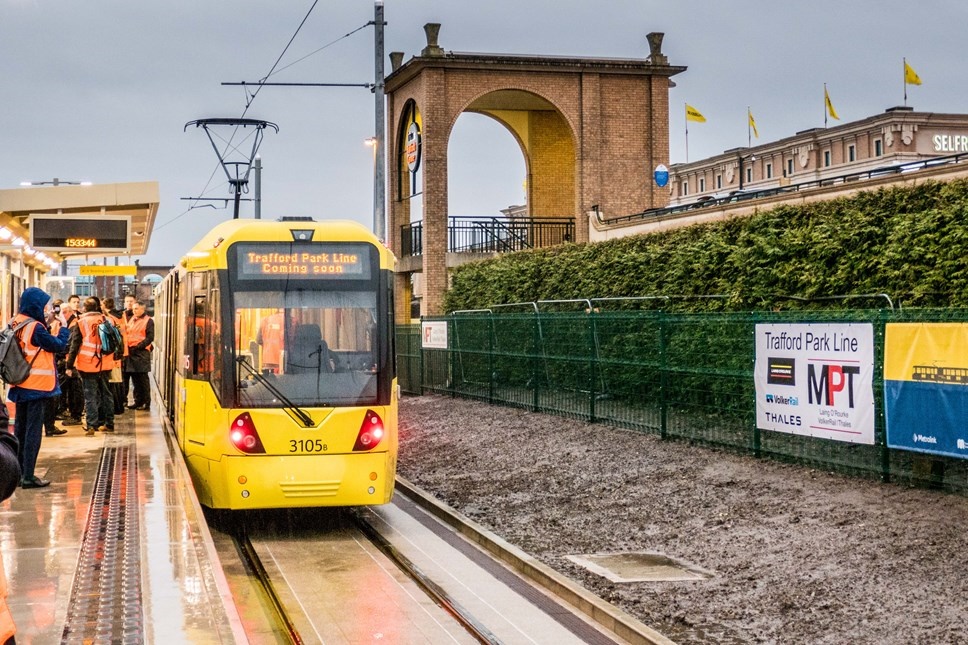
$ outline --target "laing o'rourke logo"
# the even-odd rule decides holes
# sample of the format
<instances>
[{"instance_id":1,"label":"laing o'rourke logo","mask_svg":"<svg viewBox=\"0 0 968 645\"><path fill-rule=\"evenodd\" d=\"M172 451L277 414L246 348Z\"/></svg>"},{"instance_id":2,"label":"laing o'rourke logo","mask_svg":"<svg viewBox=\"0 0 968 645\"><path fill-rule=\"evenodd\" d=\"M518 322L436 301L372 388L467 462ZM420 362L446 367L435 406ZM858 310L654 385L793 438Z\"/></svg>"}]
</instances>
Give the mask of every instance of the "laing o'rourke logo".
<instances>
[{"instance_id":1,"label":"laing o'rourke logo","mask_svg":"<svg viewBox=\"0 0 968 645\"><path fill-rule=\"evenodd\" d=\"M795 359L788 357L768 357L768 365L767 384L778 385L795 386Z\"/></svg>"},{"instance_id":2,"label":"laing o'rourke logo","mask_svg":"<svg viewBox=\"0 0 968 645\"><path fill-rule=\"evenodd\" d=\"M816 403L827 406L836 406L835 397L839 398L838 394L843 392L847 388L848 408L854 408L854 399L853 376L860 374L860 367L856 365L840 365L828 364L818 365L809 362L807 366L808 386L808 403ZM815 371L819 367L819 377Z\"/></svg>"}]
</instances>

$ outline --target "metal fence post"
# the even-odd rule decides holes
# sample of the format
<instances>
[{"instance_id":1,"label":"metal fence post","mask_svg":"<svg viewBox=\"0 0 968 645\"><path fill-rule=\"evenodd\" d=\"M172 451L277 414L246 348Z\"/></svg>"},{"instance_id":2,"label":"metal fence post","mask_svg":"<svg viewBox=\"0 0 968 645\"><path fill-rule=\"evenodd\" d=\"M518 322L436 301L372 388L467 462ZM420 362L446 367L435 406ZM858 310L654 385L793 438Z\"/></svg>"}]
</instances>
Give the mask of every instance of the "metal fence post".
<instances>
[{"instance_id":1,"label":"metal fence post","mask_svg":"<svg viewBox=\"0 0 968 645\"><path fill-rule=\"evenodd\" d=\"M660 311L658 317L660 347L659 347L660 391L659 397L660 413L660 438L664 440L667 436L668 431L667 424L667 410L668 406L667 395L667 374L668 368L667 364L666 331L666 314Z\"/></svg>"},{"instance_id":2,"label":"metal fence post","mask_svg":"<svg viewBox=\"0 0 968 645\"><path fill-rule=\"evenodd\" d=\"M757 401L755 395L752 400L753 442L753 455L758 458L761 457L761 431L758 425L756 410ZM756 342L755 338L756 332L756 318L751 319L751 333L754 339L753 346L753 354L750 359L751 367L750 372L755 375L756 349Z\"/></svg>"},{"instance_id":3,"label":"metal fence post","mask_svg":"<svg viewBox=\"0 0 968 645\"><path fill-rule=\"evenodd\" d=\"M587 351L589 359L589 422L595 422L596 414L596 371L598 357L595 350L596 328L596 316L593 309L589 309L587 317L588 322L589 336L587 346Z\"/></svg>"},{"instance_id":4,"label":"metal fence post","mask_svg":"<svg viewBox=\"0 0 968 645\"><path fill-rule=\"evenodd\" d=\"M493 314L488 314L488 400L490 404L494 402L495 373L494 368L494 338L495 334Z\"/></svg>"}]
</instances>

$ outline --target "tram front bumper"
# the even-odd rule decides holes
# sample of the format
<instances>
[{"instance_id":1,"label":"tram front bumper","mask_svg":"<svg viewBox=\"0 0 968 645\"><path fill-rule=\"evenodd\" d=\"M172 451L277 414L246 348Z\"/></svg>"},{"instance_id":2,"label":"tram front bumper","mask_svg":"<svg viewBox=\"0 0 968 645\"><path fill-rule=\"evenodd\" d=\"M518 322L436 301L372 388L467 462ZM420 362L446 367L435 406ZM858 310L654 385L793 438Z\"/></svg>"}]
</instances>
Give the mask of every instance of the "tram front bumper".
<instances>
[{"instance_id":1,"label":"tram front bumper","mask_svg":"<svg viewBox=\"0 0 968 645\"><path fill-rule=\"evenodd\" d=\"M214 508L249 509L264 508L377 505L389 502L393 492L394 466L387 451L372 453L274 456L270 455L224 456L218 462L205 460L206 479L210 485L207 504L200 491L201 502Z\"/></svg>"}]
</instances>

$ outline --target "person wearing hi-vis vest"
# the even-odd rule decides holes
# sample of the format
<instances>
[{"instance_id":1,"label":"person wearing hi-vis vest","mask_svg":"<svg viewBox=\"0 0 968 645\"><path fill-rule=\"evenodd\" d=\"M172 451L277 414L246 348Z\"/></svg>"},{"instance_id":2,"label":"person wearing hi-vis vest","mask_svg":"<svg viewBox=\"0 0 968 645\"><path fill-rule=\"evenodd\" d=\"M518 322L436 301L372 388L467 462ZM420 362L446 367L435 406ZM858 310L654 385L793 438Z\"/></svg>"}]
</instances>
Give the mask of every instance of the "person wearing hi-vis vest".
<instances>
[{"instance_id":1,"label":"person wearing hi-vis vest","mask_svg":"<svg viewBox=\"0 0 968 645\"><path fill-rule=\"evenodd\" d=\"M128 350L124 363L125 383L130 376L133 387L134 403L127 408L135 410L150 410L150 388L148 375L151 368L151 357L152 343L154 339L154 323L151 317L147 315L144 303L137 300L132 307L132 316L128 318L126 342Z\"/></svg>"},{"instance_id":2,"label":"person wearing hi-vis vest","mask_svg":"<svg viewBox=\"0 0 968 645\"><path fill-rule=\"evenodd\" d=\"M264 371L279 373L281 369L281 362L284 349L285 337L285 318L284 313L280 308L263 319L257 332L257 342L262 348L262 359L261 364Z\"/></svg>"},{"instance_id":3,"label":"person wearing hi-vis vest","mask_svg":"<svg viewBox=\"0 0 968 645\"><path fill-rule=\"evenodd\" d=\"M101 344L98 327L106 318L102 313L100 300L93 296L87 298L84 303L84 313L78 318L78 323L71 331L66 364L68 377L77 372L81 378L85 402L85 434L92 437L97 430L114 432L114 400L108 385L110 370L102 372L102 366L105 360L101 355Z\"/></svg>"},{"instance_id":4,"label":"person wearing hi-vis vest","mask_svg":"<svg viewBox=\"0 0 968 645\"><path fill-rule=\"evenodd\" d=\"M50 485L50 481L37 477L34 472L42 441L44 417L50 398L60 394L54 355L66 351L69 333L62 314L53 316L49 295L37 287L29 287L22 294L18 314L10 321L13 326L29 321L18 333L18 340L28 363L32 363L29 375L25 381L11 388L7 398L16 404L15 434L20 444L18 456L22 468L22 488L42 488ZM46 324L49 313L51 317L50 329Z\"/></svg>"}]
</instances>

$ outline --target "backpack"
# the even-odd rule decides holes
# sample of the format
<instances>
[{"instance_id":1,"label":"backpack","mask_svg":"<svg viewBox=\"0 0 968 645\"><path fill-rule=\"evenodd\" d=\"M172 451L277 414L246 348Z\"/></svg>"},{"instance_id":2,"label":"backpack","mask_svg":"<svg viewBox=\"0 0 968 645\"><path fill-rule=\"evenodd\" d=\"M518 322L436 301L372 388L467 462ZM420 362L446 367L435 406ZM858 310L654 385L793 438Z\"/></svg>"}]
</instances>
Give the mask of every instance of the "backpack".
<instances>
[{"instance_id":1,"label":"backpack","mask_svg":"<svg viewBox=\"0 0 968 645\"><path fill-rule=\"evenodd\" d=\"M104 320L98 324L97 329L101 344L100 356L105 356L112 355L116 359L122 359L124 349L122 336L118 328L109 317L105 316Z\"/></svg>"},{"instance_id":2,"label":"backpack","mask_svg":"<svg viewBox=\"0 0 968 645\"><path fill-rule=\"evenodd\" d=\"M14 326L10 322L0 333L0 379L10 385L18 385L22 383L29 377L31 368L39 353L35 354L34 359L28 363L19 341L18 331L34 320L28 319Z\"/></svg>"}]
</instances>

